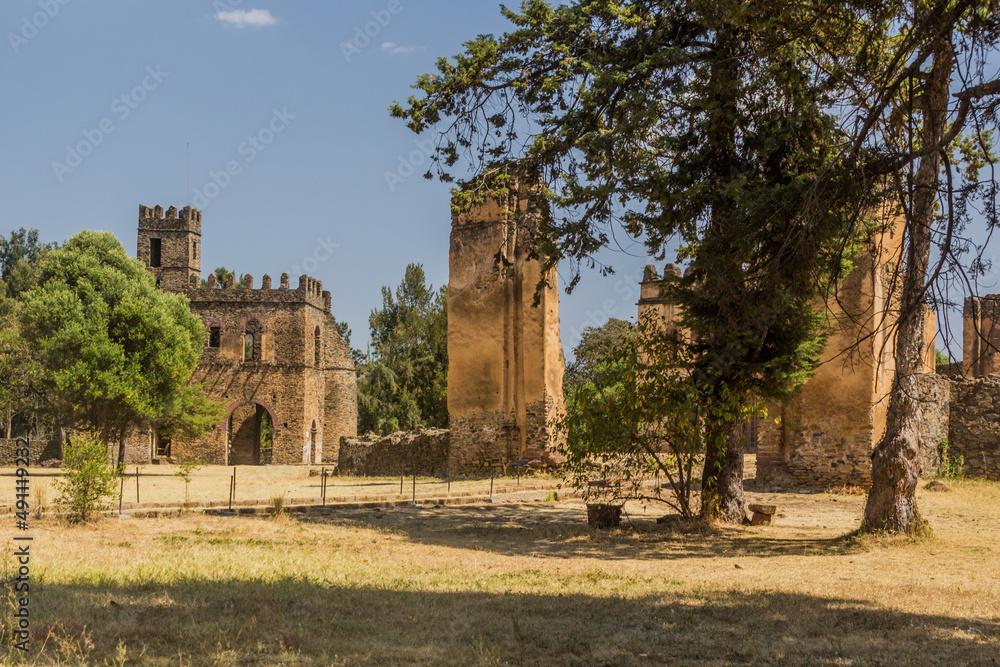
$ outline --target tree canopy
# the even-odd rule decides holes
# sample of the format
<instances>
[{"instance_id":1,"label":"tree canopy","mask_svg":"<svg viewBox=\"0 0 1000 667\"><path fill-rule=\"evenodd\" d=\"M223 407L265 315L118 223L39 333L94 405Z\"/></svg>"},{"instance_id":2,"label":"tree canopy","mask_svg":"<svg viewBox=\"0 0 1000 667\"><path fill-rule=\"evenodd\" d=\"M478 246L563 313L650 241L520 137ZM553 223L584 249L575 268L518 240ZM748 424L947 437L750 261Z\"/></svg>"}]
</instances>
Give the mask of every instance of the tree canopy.
<instances>
[{"instance_id":1,"label":"tree canopy","mask_svg":"<svg viewBox=\"0 0 1000 667\"><path fill-rule=\"evenodd\" d=\"M445 285L436 290L427 284L422 265L411 264L406 267L405 276L394 292L387 286L382 286L382 307L372 311L369 320L371 339L370 351L359 368L359 431L383 434L423 427L446 427L448 423L447 400L447 293Z\"/></svg>"},{"instance_id":2,"label":"tree canopy","mask_svg":"<svg viewBox=\"0 0 1000 667\"><path fill-rule=\"evenodd\" d=\"M840 150L847 141L833 114L844 69L837 52L844 40L863 51L870 47L854 27L861 13L870 21L875 5L828 12L809 3L581 1L555 8L541 0L526 0L519 11L503 10L517 29L500 37L480 36L452 61L440 58L437 73L421 76L416 86L423 94L390 109L417 133L447 121L436 147L438 176L449 182L461 157L470 160L472 176L462 182L459 207L502 193L512 182L541 180L557 214L543 232L537 250L550 266L563 258L572 263L571 287L594 252L611 243L615 228L644 241L650 254L662 258L672 238L681 240L680 256L691 268L675 288L693 342L692 369L707 401L715 390L743 397L745 402L785 397L807 379L825 342L825 321L815 304L849 267L851 257L880 223L858 216L879 195L879 180L868 176ZM742 453L736 445L710 453L703 488L704 514L742 521ZM736 430L741 409L718 428ZM819 40L830 54L818 65Z\"/></svg>"},{"instance_id":3,"label":"tree canopy","mask_svg":"<svg viewBox=\"0 0 1000 667\"><path fill-rule=\"evenodd\" d=\"M188 385L204 343L205 330L183 296L162 292L141 262L130 258L112 233L83 231L71 238L64 247L49 252L40 264L38 285L25 295L20 320L23 339L41 367L40 380L49 408L63 426L89 430L107 443L119 443L119 460L123 457L124 439L131 429L161 424L168 430L182 430L190 434L214 425L217 407L202 396L198 387Z\"/></svg>"}]
</instances>

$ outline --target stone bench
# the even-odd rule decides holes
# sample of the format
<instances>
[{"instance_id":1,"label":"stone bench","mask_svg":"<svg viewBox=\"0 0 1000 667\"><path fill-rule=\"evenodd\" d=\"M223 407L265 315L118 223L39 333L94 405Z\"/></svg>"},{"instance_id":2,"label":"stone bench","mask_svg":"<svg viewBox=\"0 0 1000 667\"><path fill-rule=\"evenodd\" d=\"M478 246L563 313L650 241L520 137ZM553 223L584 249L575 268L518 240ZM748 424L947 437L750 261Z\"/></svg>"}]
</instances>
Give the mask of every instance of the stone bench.
<instances>
[{"instance_id":1,"label":"stone bench","mask_svg":"<svg viewBox=\"0 0 1000 667\"><path fill-rule=\"evenodd\" d=\"M770 525L772 522L772 518L777 512L776 506L768 504L749 504L748 508L753 514L750 522L752 526L765 525Z\"/></svg>"}]
</instances>

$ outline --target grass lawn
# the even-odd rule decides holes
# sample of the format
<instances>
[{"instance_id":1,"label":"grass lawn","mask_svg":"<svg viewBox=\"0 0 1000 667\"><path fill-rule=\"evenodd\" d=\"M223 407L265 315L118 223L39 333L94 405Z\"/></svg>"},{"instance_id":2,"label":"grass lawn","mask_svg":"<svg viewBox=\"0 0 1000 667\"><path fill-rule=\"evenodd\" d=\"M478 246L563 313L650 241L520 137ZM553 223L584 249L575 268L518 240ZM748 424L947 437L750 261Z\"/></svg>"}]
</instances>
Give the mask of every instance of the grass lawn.
<instances>
[{"instance_id":1,"label":"grass lawn","mask_svg":"<svg viewBox=\"0 0 1000 667\"><path fill-rule=\"evenodd\" d=\"M948 482L949 492L920 492L920 504L936 535L919 541L845 539L857 525L865 496L844 494L749 494L751 501L773 501L780 511L775 526L677 531L656 526L654 509L629 508L634 527L605 533L588 530L583 506L575 500L473 506L340 511L330 516L218 517L195 514L146 520L106 520L78 527L50 519L34 522L31 601L33 642L29 660L38 664L113 664L121 656L129 664L179 665L368 664L656 665L663 664L926 665L999 664L1000 656L1000 483ZM0 626L9 635L10 611L4 611ZM2 560L9 576L13 560L8 552Z\"/></svg>"}]
</instances>

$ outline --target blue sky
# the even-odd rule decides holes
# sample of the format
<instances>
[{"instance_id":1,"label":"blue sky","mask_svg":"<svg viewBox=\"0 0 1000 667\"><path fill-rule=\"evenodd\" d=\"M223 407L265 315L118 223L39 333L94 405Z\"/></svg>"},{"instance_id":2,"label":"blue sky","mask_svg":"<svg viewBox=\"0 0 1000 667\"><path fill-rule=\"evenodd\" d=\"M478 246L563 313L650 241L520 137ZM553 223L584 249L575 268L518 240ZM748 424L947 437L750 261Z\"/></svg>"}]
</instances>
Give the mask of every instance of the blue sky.
<instances>
[{"instance_id":1,"label":"blue sky","mask_svg":"<svg viewBox=\"0 0 1000 667\"><path fill-rule=\"evenodd\" d=\"M112 230L133 253L138 205L184 206L189 201L203 210L203 274L220 265L255 276L310 273L333 293L333 314L353 327L355 346L365 346L368 314L380 304L380 286L397 285L408 262L421 262L434 286L448 281L449 187L423 178L419 163L408 177L387 182L387 174L409 174L410 163L423 159L416 137L386 111L392 100L405 100L416 77L433 69L436 57L454 55L474 35L508 30L497 2L446 0L170 0L5 0L0 6L0 76L7 83L0 151L0 234L21 226L37 227L46 240L63 240L83 228ZM641 267L648 261L641 245L600 256L618 270L608 278L589 270L573 295L561 295L562 334L567 356L581 329L613 317L634 318ZM996 290L994 279L981 287L984 293Z\"/></svg>"},{"instance_id":2,"label":"blue sky","mask_svg":"<svg viewBox=\"0 0 1000 667\"><path fill-rule=\"evenodd\" d=\"M187 147L190 143L190 202L203 210L203 274L220 265L256 276L310 273L333 293L333 314L351 325L356 346L367 340L369 311L380 304L380 286L398 283L408 262L422 263L433 285L448 282L449 187L414 175L388 185L386 173L407 174L400 161L422 158L414 135L386 112L392 100L405 100L418 74L433 70L436 57L458 54L463 43L481 33L501 33L508 28L496 2L445 0L364 0L321 2L262 0L103 0L5 0L0 7L0 75L6 83L0 166L0 234L22 226L37 227L46 240L64 240L82 228L111 230L133 254L138 205L184 206L188 202ZM620 273L606 279L591 271L571 297L562 294L561 315L567 353L581 327L610 317L633 317L644 252L638 246L632 255L610 256ZM356 36L367 28L374 35L368 43Z\"/></svg>"}]
</instances>

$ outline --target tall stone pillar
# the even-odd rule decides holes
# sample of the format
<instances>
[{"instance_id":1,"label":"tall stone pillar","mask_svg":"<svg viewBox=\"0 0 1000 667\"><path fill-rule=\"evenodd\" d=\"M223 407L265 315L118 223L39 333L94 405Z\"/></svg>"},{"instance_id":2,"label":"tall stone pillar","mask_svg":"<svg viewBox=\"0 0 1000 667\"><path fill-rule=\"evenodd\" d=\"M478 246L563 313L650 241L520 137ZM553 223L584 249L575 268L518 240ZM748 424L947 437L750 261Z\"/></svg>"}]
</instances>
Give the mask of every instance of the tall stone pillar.
<instances>
[{"instance_id":1,"label":"tall stone pillar","mask_svg":"<svg viewBox=\"0 0 1000 667\"><path fill-rule=\"evenodd\" d=\"M450 466L452 473L483 471L492 464L539 456L555 444L554 422L564 411L562 388L564 360L559 332L557 276L551 271L535 305L536 288L543 275L541 261L527 257L537 239L538 222L546 210L544 202L524 191L512 194L504 201L490 201L465 215L453 215L450 245L450 274L448 294L448 403L451 434Z\"/></svg>"}]
</instances>

